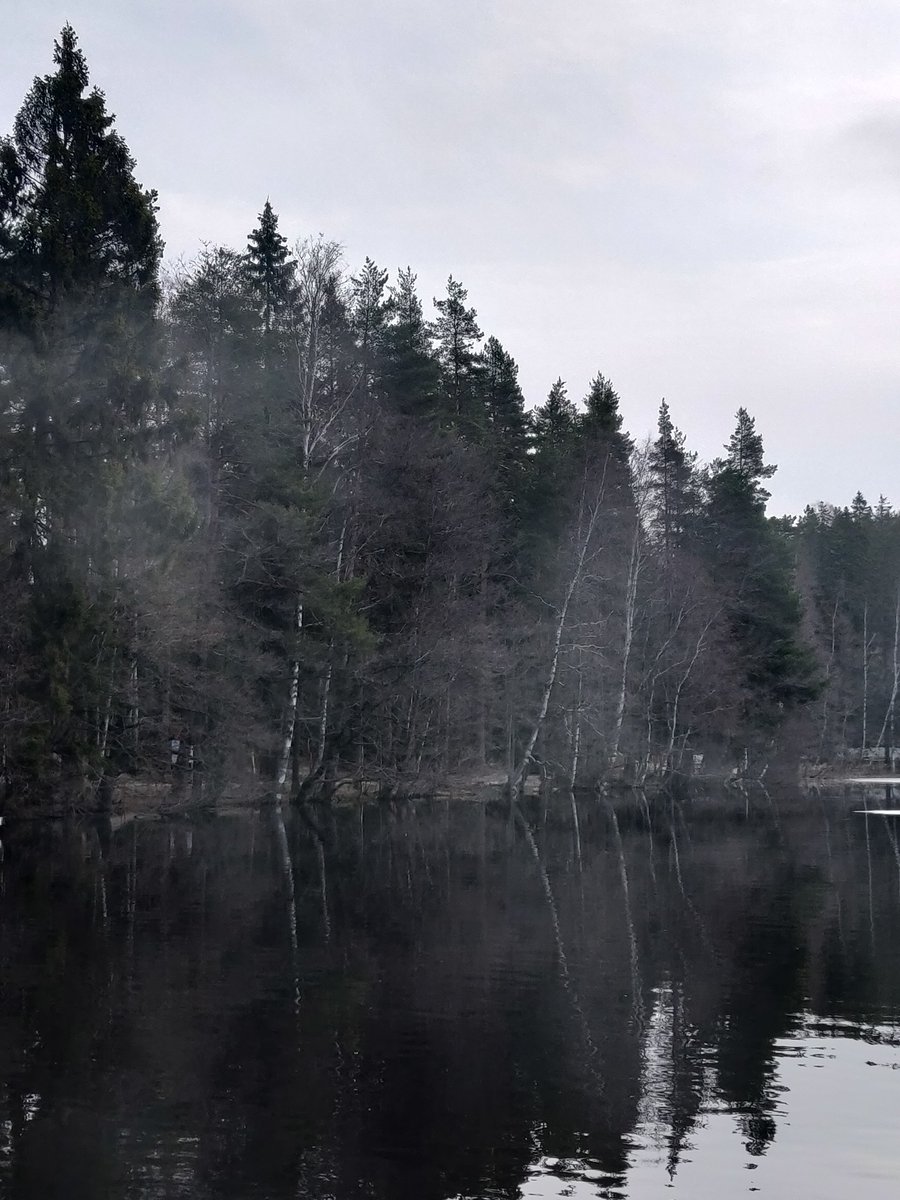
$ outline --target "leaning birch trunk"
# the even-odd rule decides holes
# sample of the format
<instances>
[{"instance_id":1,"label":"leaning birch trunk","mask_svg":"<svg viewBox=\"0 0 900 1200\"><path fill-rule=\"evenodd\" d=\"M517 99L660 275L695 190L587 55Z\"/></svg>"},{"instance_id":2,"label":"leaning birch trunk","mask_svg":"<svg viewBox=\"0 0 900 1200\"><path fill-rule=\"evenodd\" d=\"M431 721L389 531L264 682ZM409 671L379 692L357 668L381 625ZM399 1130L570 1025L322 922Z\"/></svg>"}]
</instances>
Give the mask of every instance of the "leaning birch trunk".
<instances>
[{"instance_id":1,"label":"leaning birch trunk","mask_svg":"<svg viewBox=\"0 0 900 1200\"><path fill-rule=\"evenodd\" d=\"M838 608L838 600L836 600L833 607L831 621L831 630L829 654L825 668L825 683L822 707L822 716L819 743L819 757L820 761L824 759L828 728L830 707L829 702L830 691L829 687L832 674L836 650L836 628Z\"/></svg>"},{"instance_id":2,"label":"leaning birch trunk","mask_svg":"<svg viewBox=\"0 0 900 1200\"><path fill-rule=\"evenodd\" d=\"M298 597L295 612L295 625L296 645L292 662L288 700L282 726L282 742L276 778L276 795L280 801L290 764L299 692L300 664L300 639L303 623L303 597Z\"/></svg>"},{"instance_id":3,"label":"leaning birch trunk","mask_svg":"<svg viewBox=\"0 0 900 1200\"><path fill-rule=\"evenodd\" d=\"M673 768L674 750L677 733L680 699L684 688L687 684L696 663L704 648L706 636L715 619L716 614L704 626L699 635L691 657L682 676L677 684L670 716L670 732L666 755L666 770L670 772Z\"/></svg>"},{"instance_id":4,"label":"leaning birch trunk","mask_svg":"<svg viewBox=\"0 0 900 1200\"><path fill-rule=\"evenodd\" d=\"M898 588L895 605L895 619L893 645L893 663L892 688L888 706L875 749L881 749L884 744L885 734L890 724L891 738L893 742L893 719L900 678L900 660L898 660L898 641L900 641L900 588ZM890 744L884 749L892 755L894 747Z\"/></svg>"},{"instance_id":5,"label":"leaning birch trunk","mask_svg":"<svg viewBox=\"0 0 900 1200\"><path fill-rule=\"evenodd\" d=\"M865 752L867 744L867 720L868 698L868 652L869 648L868 639L868 604L866 600L864 604L863 647L863 660L862 664L863 676L862 719L861 759L865 759Z\"/></svg>"},{"instance_id":6,"label":"leaning birch trunk","mask_svg":"<svg viewBox=\"0 0 900 1200\"><path fill-rule=\"evenodd\" d=\"M334 646L333 641L328 648L328 660L322 688L322 694L318 725L318 732L315 761L312 765L311 778L317 776L324 764L328 730L330 695L333 676ZM347 537L347 522L346 517L342 524L338 545L335 569L335 580L340 584L343 570L345 546Z\"/></svg>"},{"instance_id":7,"label":"leaning birch trunk","mask_svg":"<svg viewBox=\"0 0 900 1200\"><path fill-rule=\"evenodd\" d=\"M636 606L637 584L641 566L641 527L640 516L636 514L626 591L625 616L625 626L622 655L622 667L613 733L610 748L610 762L614 761L619 749L626 705L629 662L634 632L634 622Z\"/></svg>"},{"instance_id":8,"label":"leaning birch trunk","mask_svg":"<svg viewBox=\"0 0 900 1200\"><path fill-rule=\"evenodd\" d=\"M299 1013L300 1001L299 949L295 877L280 800L275 809L275 832L286 888L287 913L291 950L291 960L293 991L292 999L295 1013Z\"/></svg>"},{"instance_id":9,"label":"leaning birch trunk","mask_svg":"<svg viewBox=\"0 0 900 1200\"><path fill-rule=\"evenodd\" d=\"M558 614L554 635L553 647L538 714L532 729L520 765L510 772L508 783L510 798L514 800L519 796L526 773L533 759L535 747L547 716L552 692L557 678L562 640L572 599L582 577L588 550L599 513L600 504L599 496L591 511L587 527L583 534L575 566L565 592L563 602Z\"/></svg>"},{"instance_id":10,"label":"leaning birch trunk","mask_svg":"<svg viewBox=\"0 0 900 1200\"><path fill-rule=\"evenodd\" d=\"M633 1023L637 1026L641 1025L643 1020L643 1005L638 946L633 916L627 867L622 839L615 809L605 791L602 793L604 804L612 825L620 878L623 896L626 930L628 938L632 986L631 1010Z\"/></svg>"},{"instance_id":11,"label":"leaning birch trunk","mask_svg":"<svg viewBox=\"0 0 900 1200\"><path fill-rule=\"evenodd\" d=\"M571 751L569 775L568 781L570 790L574 792L576 784L579 761L581 738L583 679L581 664L579 662L578 675L578 689L571 736Z\"/></svg>"},{"instance_id":12,"label":"leaning birch trunk","mask_svg":"<svg viewBox=\"0 0 900 1200\"><path fill-rule=\"evenodd\" d=\"M560 979L579 1021L587 1055L585 1063L593 1076L598 1090L603 1090L603 1081L597 1069L599 1058L599 1049L592 1036L584 1006L580 998L575 980L571 971L566 951L559 914L550 879L532 831L516 802L513 809L515 819L523 833L536 865L547 902L557 954L557 962Z\"/></svg>"},{"instance_id":13,"label":"leaning birch trunk","mask_svg":"<svg viewBox=\"0 0 900 1200\"><path fill-rule=\"evenodd\" d=\"M324 763L327 735L330 693L333 671L332 663L329 661L323 682L322 698L318 726L318 734L315 760L312 769L312 775L315 776L321 769ZM333 648L329 647L329 657L333 652Z\"/></svg>"}]
</instances>

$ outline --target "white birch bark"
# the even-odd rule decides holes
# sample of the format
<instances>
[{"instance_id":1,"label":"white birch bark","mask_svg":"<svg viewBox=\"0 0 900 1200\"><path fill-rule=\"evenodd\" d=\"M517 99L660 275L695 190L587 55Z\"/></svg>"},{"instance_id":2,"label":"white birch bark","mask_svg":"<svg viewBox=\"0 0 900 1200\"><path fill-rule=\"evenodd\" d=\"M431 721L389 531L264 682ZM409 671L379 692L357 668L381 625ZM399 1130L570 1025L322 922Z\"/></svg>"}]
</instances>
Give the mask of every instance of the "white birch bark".
<instances>
[{"instance_id":1,"label":"white birch bark","mask_svg":"<svg viewBox=\"0 0 900 1200\"><path fill-rule=\"evenodd\" d=\"M296 644L291 669L288 699L282 725L282 742L276 778L276 795L280 801L290 764L299 692L300 665L300 637L303 625L303 597L298 597L295 612L295 626Z\"/></svg>"},{"instance_id":2,"label":"white birch bark","mask_svg":"<svg viewBox=\"0 0 900 1200\"><path fill-rule=\"evenodd\" d=\"M670 732L666 755L666 767L671 771L674 752L674 748L677 735L678 715L681 695L705 646L705 639L718 613L706 622L697 639L690 659L683 674L677 683L670 718Z\"/></svg>"},{"instance_id":3,"label":"white birch bark","mask_svg":"<svg viewBox=\"0 0 900 1200\"><path fill-rule=\"evenodd\" d=\"M869 649L868 634L868 601L864 601L863 660L862 666L863 672L862 721L862 732L861 747L862 757L864 757L867 743L868 687L868 653Z\"/></svg>"},{"instance_id":4,"label":"white birch bark","mask_svg":"<svg viewBox=\"0 0 900 1200\"><path fill-rule=\"evenodd\" d=\"M893 734L893 720L900 676L900 648L897 643L900 639L900 589L898 587L895 604L895 615L893 645L892 676L892 688L888 706L875 749L881 749L884 744L884 738L889 725ZM889 744L888 749L892 752L894 747Z\"/></svg>"},{"instance_id":5,"label":"white birch bark","mask_svg":"<svg viewBox=\"0 0 900 1200\"><path fill-rule=\"evenodd\" d=\"M599 496L591 508L586 528L582 532L575 565L565 591L562 604L558 612L549 664L543 688L538 715L533 725L521 762L510 774L508 781L509 792L512 799L516 799L520 793L523 781L533 758L535 747L547 716L551 697L558 673L562 641L571 602L583 575L587 556L600 510Z\"/></svg>"},{"instance_id":6,"label":"white birch bark","mask_svg":"<svg viewBox=\"0 0 900 1200\"><path fill-rule=\"evenodd\" d=\"M613 761L618 753L623 725L627 699L627 684L631 650L633 640L638 580L642 563L642 529L640 517L636 514L626 591L625 617L620 684L616 705L616 712L612 739L610 746L610 757Z\"/></svg>"}]
</instances>

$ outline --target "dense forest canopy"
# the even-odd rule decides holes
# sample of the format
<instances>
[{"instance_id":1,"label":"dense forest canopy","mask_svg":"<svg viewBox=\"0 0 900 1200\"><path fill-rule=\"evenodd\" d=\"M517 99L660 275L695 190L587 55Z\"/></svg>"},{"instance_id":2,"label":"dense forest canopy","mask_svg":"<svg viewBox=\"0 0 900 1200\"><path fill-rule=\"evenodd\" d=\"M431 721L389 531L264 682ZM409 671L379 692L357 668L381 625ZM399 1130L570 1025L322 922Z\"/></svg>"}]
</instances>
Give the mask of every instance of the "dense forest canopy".
<instances>
[{"instance_id":1,"label":"dense forest canopy","mask_svg":"<svg viewBox=\"0 0 900 1200\"><path fill-rule=\"evenodd\" d=\"M760 773L771 763L893 754L900 657L900 522L883 496L873 509L859 493L850 507L810 506L799 519L767 519L765 482L773 473L752 415L740 408L720 459L699 464L663 400L655 435L640 445L627 434L616 387L599 370L583 399L571 397L562 378L529 409L511 352L481 326L464 284L452 276L432 307L419 295L414 270L346 265L340 245L321 236L289 241L268 198L241 248L211 245L164 277L155 195L135 181L135 165L68 25L55 46L53 73L36 79L0 151L0 744L4 784L25 794L67 779L98 792L119 772L165 772L172 743L213 786L244 777L296 792L350 775L397 787L492 769L519 785L533 769L577 785L621 770L636 778L709 764Z\"/></svg>"}]
</instances>

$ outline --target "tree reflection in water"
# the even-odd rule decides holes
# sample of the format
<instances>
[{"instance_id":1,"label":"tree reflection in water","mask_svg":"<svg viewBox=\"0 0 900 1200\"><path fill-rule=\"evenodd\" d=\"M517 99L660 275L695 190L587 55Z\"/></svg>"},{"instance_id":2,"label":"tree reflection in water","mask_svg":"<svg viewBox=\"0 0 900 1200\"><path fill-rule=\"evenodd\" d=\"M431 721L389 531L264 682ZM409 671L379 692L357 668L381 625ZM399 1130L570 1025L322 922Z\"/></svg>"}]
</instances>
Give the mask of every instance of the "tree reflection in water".
<instances>
[{"instance_id":1,"label":"tree reflection in water","mask_svg":"<svg viewBox=\"0 0 900 1200\"><path fill-rule=\"evenodd\" d=\"M822 1149L854 1139L853 1114L900 1077L875 1068L900 1064L894 1021L900 1004L900 848L891 819L853 815L860 796L766 797L697 797L680 805L644 798L561 797L545 811L503 804L437 803L329 811L233 813L195 824L152 821L5 829L6 855L0 866L0 1195L14 1197L385 1197L651 1196L669 1184L701 1198L762 1182L786 1195L803 1124L834 1084L861 1089L833 1129L821 1128ZM807 1162L806 1194L853 1186L853 1173L817 1182ZM821 1085L804 1091L813 1070Z\"/></svg>"}]
</instances>

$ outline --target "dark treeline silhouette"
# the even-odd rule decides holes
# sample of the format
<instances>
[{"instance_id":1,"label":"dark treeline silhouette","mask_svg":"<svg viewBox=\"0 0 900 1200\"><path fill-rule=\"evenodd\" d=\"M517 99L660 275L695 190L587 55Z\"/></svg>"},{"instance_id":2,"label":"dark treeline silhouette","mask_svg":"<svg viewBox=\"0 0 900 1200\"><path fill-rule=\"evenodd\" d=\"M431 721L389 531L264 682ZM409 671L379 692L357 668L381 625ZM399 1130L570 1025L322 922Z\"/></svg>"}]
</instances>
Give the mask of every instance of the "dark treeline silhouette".
<instances>
[{"instance_id":1,"label":"dark treeline silhouette","mask_svg":"<svg viewBox=\"0 0 900 1200\"><path fill-rule=\"evenodd\" d=\"M599 372L579 406L558 379L544 402L528 411L510 352L480 329L464 286L452 276L429 321L410 268L392 276L368 259L354 274L337 243L315 236L290 245L268 200L243 250L210 245L164 278L154 193L143 189L69 26L56 44L54 73L36 80L0 152L0 762L5 785L33 789L67 780L95 790L120 772L161 772L186 763L212 781L249 777L296 793L350 775L392 787L491 770L519 786L534 769L578 785L622 769L636 778L705 764L760 772L789 755L893 754L900 618L900 525L887 506L808 510L800 522L766 519L764 482L772 473L752 417L742 408L721 459L698 465L663 402L656 437L637 447L625 431L615 387Z\"/></svg>"}]
</instances>

